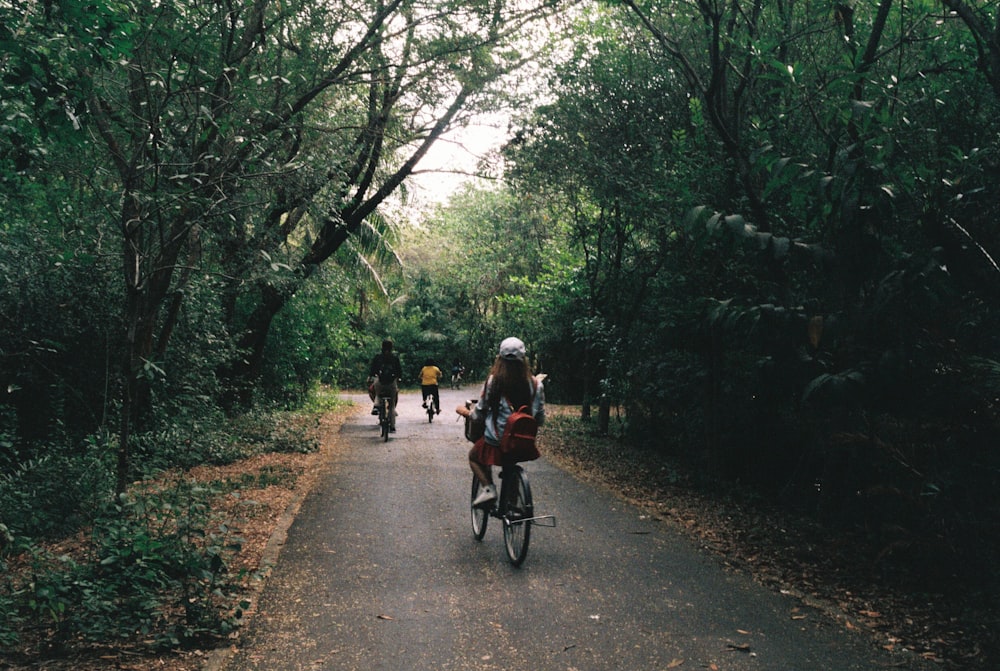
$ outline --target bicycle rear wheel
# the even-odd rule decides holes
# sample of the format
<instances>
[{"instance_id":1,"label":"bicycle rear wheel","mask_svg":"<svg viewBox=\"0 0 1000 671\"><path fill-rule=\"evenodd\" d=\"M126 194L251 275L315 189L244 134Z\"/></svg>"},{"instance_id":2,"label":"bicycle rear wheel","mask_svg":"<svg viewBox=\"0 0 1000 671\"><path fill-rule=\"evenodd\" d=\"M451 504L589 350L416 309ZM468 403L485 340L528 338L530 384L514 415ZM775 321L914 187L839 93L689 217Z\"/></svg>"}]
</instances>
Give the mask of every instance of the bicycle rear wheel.
<instances>
[{"instance_id":1,"label":"bicycle rear wheel","mask_svg":"<svg viewBox=\"0 0 1000 671\"><path fill-rule=\"evenodd\" d=\"M384 442L387 442L389 438L390 428L389 412L390 412L389 404L386 399L382 399L380 403L380 424L381 436Z\"/></svg>"},{"instance_id":2,"label":"bicycle rear wheel","mask_svg":"<svg viewBox=\"0 0 1000 671\"><path fill-rule=\"evenodd\" d=\"M526 558L530 539L531 521L526 521L533 516L533 508L532 497L526 475L520 467L514 466L515 472L508 475L504 483L504 500L503 531L506 551L510 562L515 566L520 566Z\"/></svg>"},{"instance_id":3,"label":"bicycle rear wheel","mask_svg":"<svg viewBox=\"0 0 1000 671\"><path fill-rule=\"evenodd\" d=\"M482 540L485 534L489 517L488 509L483 506L472 506L471 502L475 500L480 491L481 483L477 477L473 475L470 501L472 530L476 540Z\"/></svg>"}]
</instances>

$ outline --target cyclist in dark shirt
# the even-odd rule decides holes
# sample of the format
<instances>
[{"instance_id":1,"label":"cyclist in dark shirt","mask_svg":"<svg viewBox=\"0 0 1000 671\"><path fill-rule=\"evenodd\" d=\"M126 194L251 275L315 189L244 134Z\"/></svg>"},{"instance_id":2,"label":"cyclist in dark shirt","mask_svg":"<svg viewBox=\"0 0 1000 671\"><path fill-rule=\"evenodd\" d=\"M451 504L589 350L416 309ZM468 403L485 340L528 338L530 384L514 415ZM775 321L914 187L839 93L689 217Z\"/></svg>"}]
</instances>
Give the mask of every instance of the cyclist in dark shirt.
<instances>
[{"instance_id":1,"label":"cyclist in dark shirt","mask_svg":"<svg viewBox=\"0 0 1000 671\"><path fill-rule=\"evenodd\" d=\"M390 431L396 431L396 408L399 390L398 383L402 373L400 358L393 352L393 344L391 340L387 339L382 342L381 352L373 358L369 372L369 394L373 401L380 396L390 396L390 410L389 415ZM372 414L377 416L378 412L377 406L373 408Z\"/></svg>"}]
</instances>

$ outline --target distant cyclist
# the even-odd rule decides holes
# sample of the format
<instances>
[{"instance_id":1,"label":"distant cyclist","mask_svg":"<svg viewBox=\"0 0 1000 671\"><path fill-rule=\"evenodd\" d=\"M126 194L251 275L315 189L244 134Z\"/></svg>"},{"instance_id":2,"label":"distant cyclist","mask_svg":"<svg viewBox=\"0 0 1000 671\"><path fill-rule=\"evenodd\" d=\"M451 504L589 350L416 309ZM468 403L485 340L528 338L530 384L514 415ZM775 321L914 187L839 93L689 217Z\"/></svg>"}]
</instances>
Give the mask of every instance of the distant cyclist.
<instances>
[{"instance_id":1,"label":"distant cyclist","mask_svg":"<svg viewBox=\"0 0 1000 671\"><path fill-rule=\"evenodd\" d=\"M452 389L458 389L465 369L460 360L456 359L453 364L451 370L452 375L451 379Z\"/></svg>"},{"instance_id":2,"label":"distant cyclist","mask_svg":"<svg viewBox=\"0 0 1000 671\"><path fill-rule=\"evenodd\" d=\"M439 382L443 374L441 370L434 363L432 359L426 359L424 367L420 370L421 394L423 401L423 407L427 409L427 397L431 396L435 414L440 414Z\"/></svg>"},{"instance_id":3,"label":"distant cyclist","mask_svg":"<svg viewBox=\"0 0 1000 671\"><path fill-rule=\"evenodd\" d=\"M396 414L396 407L398 400L398 383L402 373L400 358L393 352L393 344L391 340L387 339L382 341L381 352L373 358L370 366L369 377L369 389L370 396L374 402L379 396L388 396L390 400L389 404L390 408L389 415L390 431L395 432ZM373 416L378 414L377 404L372 411Z\"/></svg>"}]
</instances>

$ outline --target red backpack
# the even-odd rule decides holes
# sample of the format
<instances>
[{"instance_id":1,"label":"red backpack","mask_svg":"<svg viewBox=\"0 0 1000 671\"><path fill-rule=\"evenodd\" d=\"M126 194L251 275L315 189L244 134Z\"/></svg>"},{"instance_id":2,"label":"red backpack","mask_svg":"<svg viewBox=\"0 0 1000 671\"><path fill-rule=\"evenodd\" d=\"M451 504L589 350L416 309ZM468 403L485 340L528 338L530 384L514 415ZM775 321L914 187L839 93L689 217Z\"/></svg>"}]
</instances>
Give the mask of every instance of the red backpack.
<instances>
[{"instance_id":1,"label":"red backpack","mask_svg":"<svg viewBox=\"0 0 1000 671\"><path fill-rule=\"evenodd\" d=\"M538 428L538 422L531 413L531 408L527 405L522 405L521 407L513 411L507 420L499 448L504 459L515 462L530 461L539 458L540 454L536 445L536 439Z\"/></svg>"}]
</instances>

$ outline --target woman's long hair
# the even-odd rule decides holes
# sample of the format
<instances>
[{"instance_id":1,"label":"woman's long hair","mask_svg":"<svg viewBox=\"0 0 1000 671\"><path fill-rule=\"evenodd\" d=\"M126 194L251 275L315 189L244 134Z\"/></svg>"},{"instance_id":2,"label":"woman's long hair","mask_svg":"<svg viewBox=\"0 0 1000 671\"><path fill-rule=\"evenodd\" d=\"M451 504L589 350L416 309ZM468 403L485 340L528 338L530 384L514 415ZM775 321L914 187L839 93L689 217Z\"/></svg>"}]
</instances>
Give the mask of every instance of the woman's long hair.
<instances>
[{"instance_id":1,"label":"woman's long hair","mask_svg":"<svg viewBox=\"0 0 1000 671\"><path fill-rule=\"evenodd\" d=\"M511 359L497 357L490 372L492 379L487 398L487 406L493 417L498 417L501 396L507 398L511 406L516 409L524 405L531 405L534 389L534 385L529 368L525 360Z\"/></svg>"}]
</instances>

